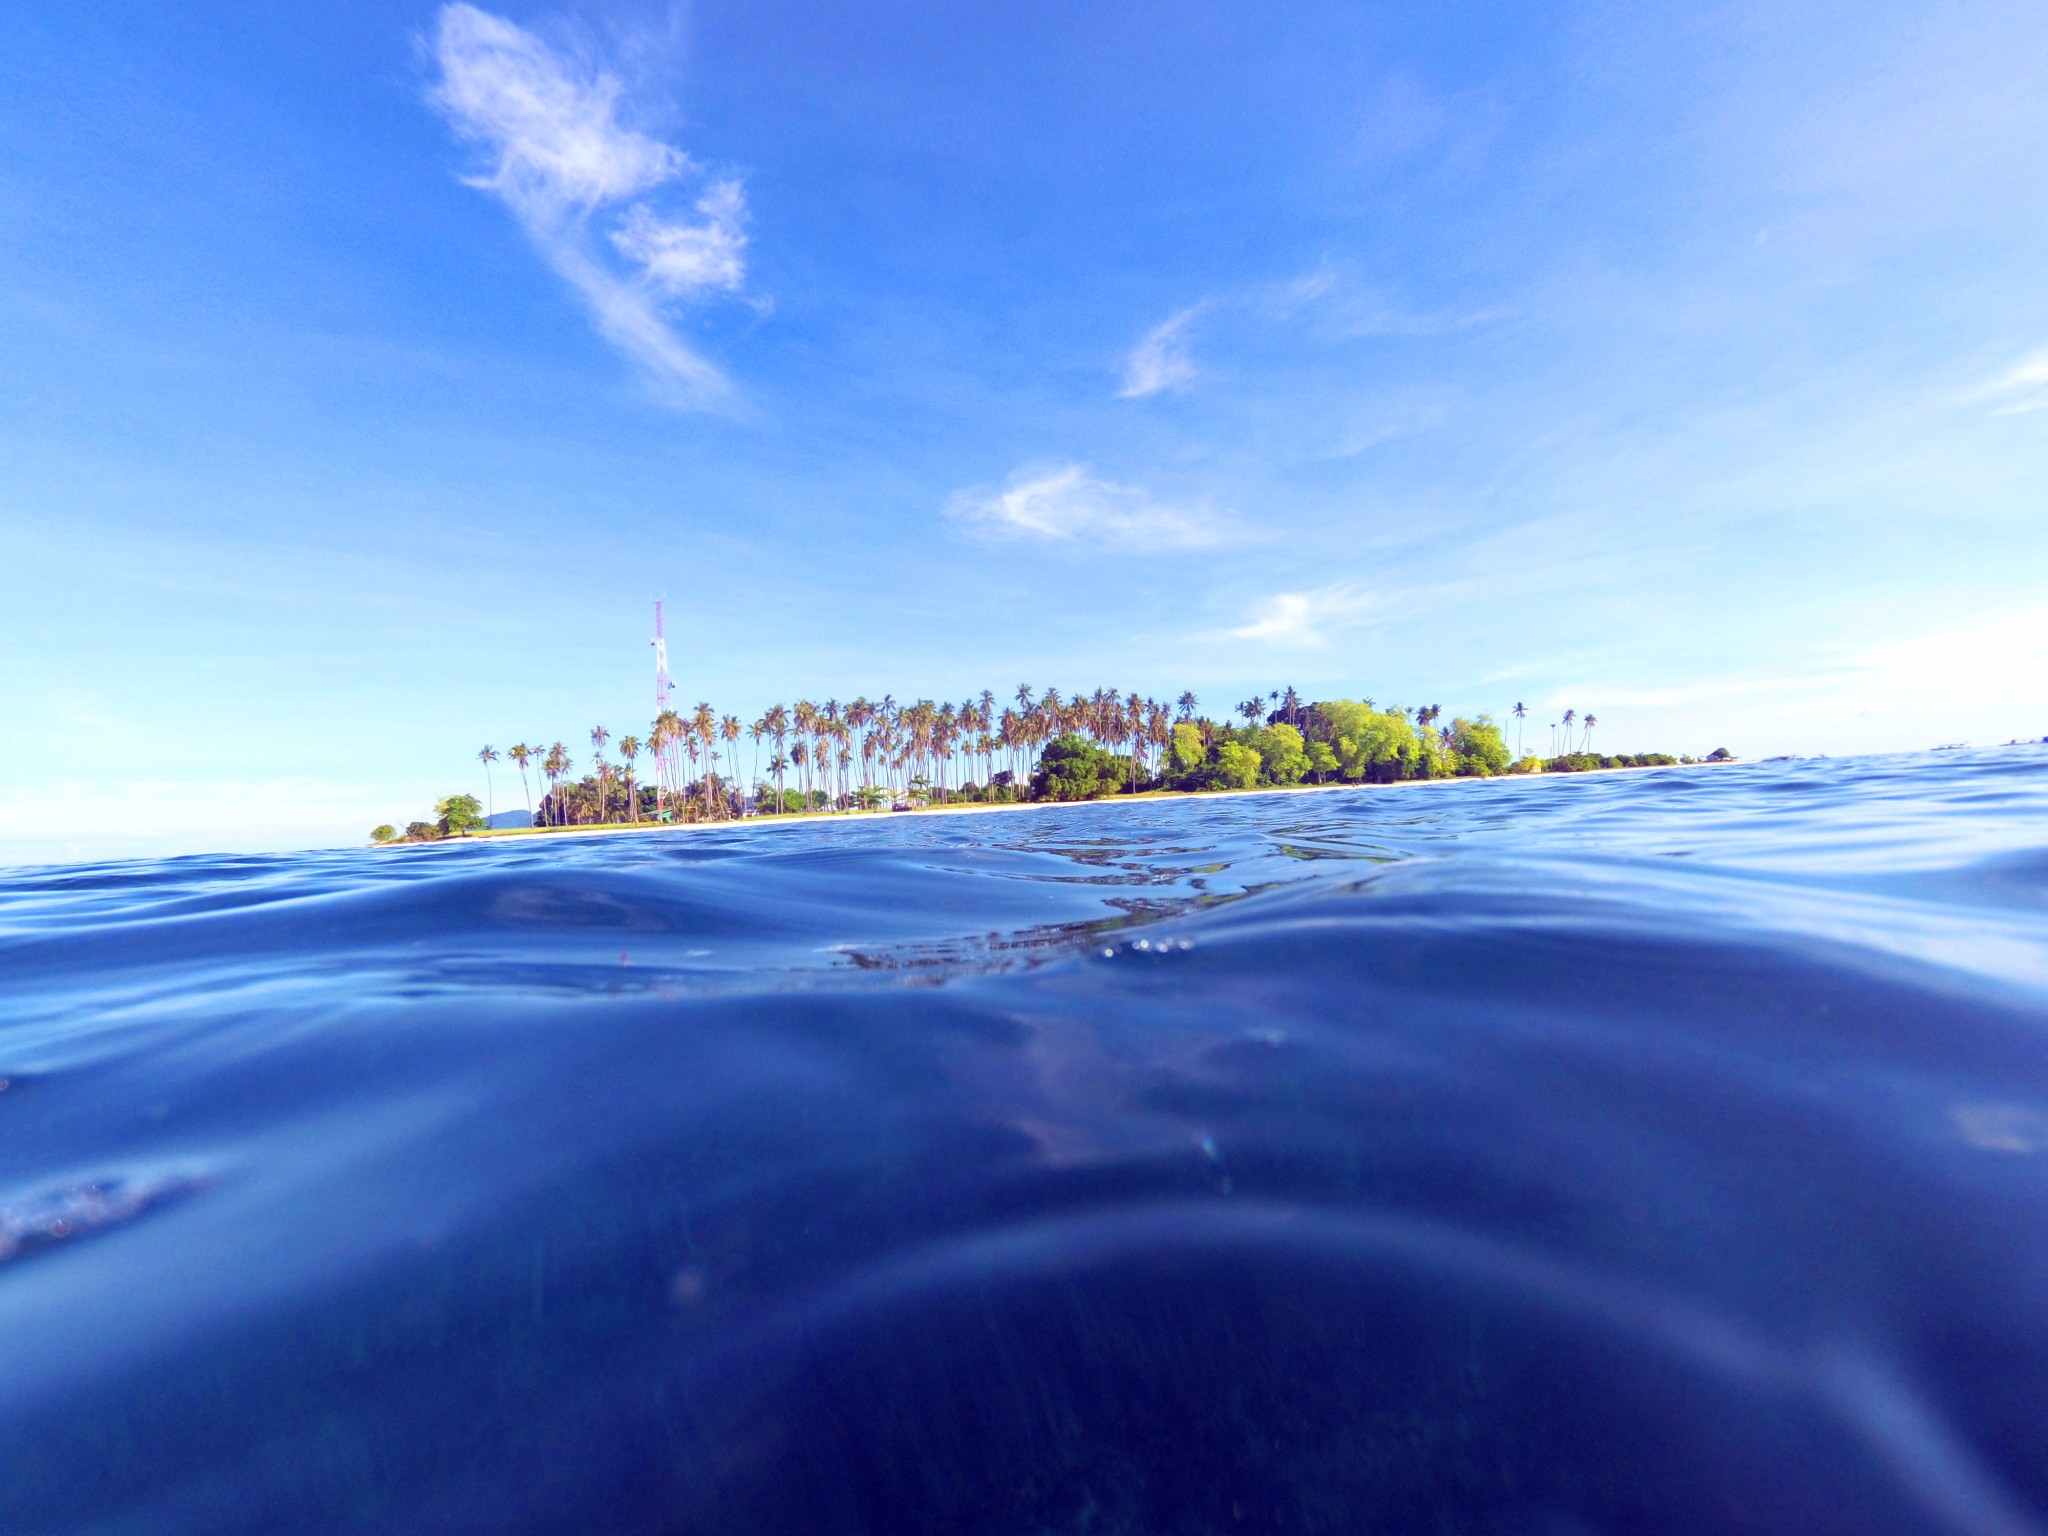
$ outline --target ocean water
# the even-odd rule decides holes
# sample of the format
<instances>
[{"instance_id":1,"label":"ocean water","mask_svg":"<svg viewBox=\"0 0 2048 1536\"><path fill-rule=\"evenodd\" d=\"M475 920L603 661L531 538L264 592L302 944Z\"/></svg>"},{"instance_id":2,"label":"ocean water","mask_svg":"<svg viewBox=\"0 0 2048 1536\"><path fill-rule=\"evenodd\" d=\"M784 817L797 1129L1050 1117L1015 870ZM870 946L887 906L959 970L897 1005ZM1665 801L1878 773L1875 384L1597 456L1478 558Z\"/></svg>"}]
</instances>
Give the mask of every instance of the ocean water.
<instances>
[{"instance_id":1,"label":"ocean water","mask_svg":"<svg viewBox=\"0 0 2048 1536\"><path fill-rule=\"evenodd\" d=\"M31 1533L556 1533L2025 1532L2048 1530L2048 747L941 817L0 871L0 1532Z\"/></svg>"}]
</instances>

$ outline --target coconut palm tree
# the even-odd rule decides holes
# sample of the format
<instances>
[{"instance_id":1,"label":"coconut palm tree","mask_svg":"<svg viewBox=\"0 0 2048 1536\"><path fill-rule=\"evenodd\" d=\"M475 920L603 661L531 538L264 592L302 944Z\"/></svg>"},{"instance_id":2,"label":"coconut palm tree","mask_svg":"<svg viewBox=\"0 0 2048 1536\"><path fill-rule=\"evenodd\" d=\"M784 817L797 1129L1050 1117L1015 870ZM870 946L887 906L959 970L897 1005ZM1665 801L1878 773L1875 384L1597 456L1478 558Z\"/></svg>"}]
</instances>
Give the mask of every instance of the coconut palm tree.
<instances>
[{"instance_id":1,"label":"coconut palm tree","mask_svg":"<svg viewBox=\"0 0 2048 1536\"><path fill-rule=\"evenodd\" d=\"M1176 700L1179 722L1193 722L1198 706L1197 697L1190 691L1186 691Z\"/></svg>"},{"instance_id":2,"label":"coconut palm tree","mask_svg":"<svg viewBox=\"0 0 2048 1536\"><path fill-rule=\"evenodd\" d=\"M765 717L755 721L747 730L754 745L753 770L749 778L749 814L758 814L758 791L760 784L760 750L762 741L768 732Z\"/></svg>"},{"instance_id":3,"label":"coconut palm tree","mask_svg":"<svg viewBox=\"0 0 2048 1536\"><path fill-rule=\"evenodd\" d=\"M629 734L620 738L617 744L624 762L622 768L628 805L628 813L630 821L638 823L638 804L635 777L635 763L643 745L636 736Z\"/></svg>"},{"instance_id":4,"label":"coconut palm tree","mask_svg":"<svg viewBox=\"0 0 2048 1536\"><path fill-rule=\"evenodd\" d=\"M1590 751L1591 738L1594 728L1597 724L1597 717L1589 712L1582 717L1582 726L1584 734L1582 746L1582 750Z\"/></svg>"},{"instance_id":5,"label":"coconut palm tree","mask_svg":"<svg viewBox=\"0 0 2048 1536\"><path fill-rule=\"evenodd\" d=\"M555 796L554 811L550 821L554 826L566 825L565 804L560 788L560 781L567 772L572 762L562 743L557 742L550 747L542 763L542 767L549 780Z\"/></svg>"},{"instance_id":6,"label":"coconut palm tree","mask_svg":"<svg viewBox=\"0 0 2048 1536\"><path fill-rule=\"evenodd\" d=\"M711 798L714 788L723 788L717 784L716 761L717 719L708 702L699 702L689 724L693 738L706 763L706 771L701 788L705 819L711 819Z\"/></svg>"},{"instance_id":7,"label":"coconut palm tree","mask_svg":"<svg viewBox=\"0 0 2048 1536\"><path fill-rule=\"evenodd\" d=\"M1517 722L1517 743L1516 756L1519 760L1523 755L1523 723L1527 714L1526 704L1518 700L1514 705L1511 712Z\"/></svg>"},{"instance_id":8,"label":"coconut palm tree","mask_svg":"<svg viewBox=\"0 0 2048 1536\"><path fill-rule=\"evenodd\" d=\"M776 778L776 798L777 814L783 810L784 778L788 765L785 743L789 728L788 711L780 704L772 705L765 718L768 733L773 741L775 750L770 767Z\"/></svg>"},{"instance_id":9,"label":"coconut palm tree","mask_svg":"<svg viewBox=\"0 0 2048 1536\"><path fill-rule=\"evenodd\" d=\"M487 828L494 817L494 786L490 770L492 763L498 759L499 754L493 747L487 744L478 752L479 759L486 768L487 780Z\"/></svg>"},{"instance_id":10,"label":"coconut palm tree","mask_svg":"<svg viewBox=\"0 0 2048 1536\"><path fill-rule=\"evenodd\" d=\"M532 814L532 805L530 789L527 779L527 770L529 761L534 754L534 749L523 743L518 743L507 749L507 754L517 765L521 774L526 803L530 819Z\"/></svg>"},{"instance_id":11,"label":"coconut palm tree","mask_svg":"<svg viewBox=\"0 0 2048 1536\"><path fill-rule=\"evenodd\" d=\"M730 771L732 784L738 788L737 744L742 734L742 723L736 715L727 714L722 717L719 723L720 736L725 744L727 764Z\"/></svg>"},{"instance_id":12,"label":"coconut palm tree","mask_svg":"<svg viewBox=\"0 0 2048 1536\"><path fill-rule=\"evenodd\" d=\"M1569 753L1571 749L1572 728L1576 717L1576 710L1568 709L1563 712L1562 719L1563 729L1562 740L1564 753Z\"/></svg>"}]
</instances>

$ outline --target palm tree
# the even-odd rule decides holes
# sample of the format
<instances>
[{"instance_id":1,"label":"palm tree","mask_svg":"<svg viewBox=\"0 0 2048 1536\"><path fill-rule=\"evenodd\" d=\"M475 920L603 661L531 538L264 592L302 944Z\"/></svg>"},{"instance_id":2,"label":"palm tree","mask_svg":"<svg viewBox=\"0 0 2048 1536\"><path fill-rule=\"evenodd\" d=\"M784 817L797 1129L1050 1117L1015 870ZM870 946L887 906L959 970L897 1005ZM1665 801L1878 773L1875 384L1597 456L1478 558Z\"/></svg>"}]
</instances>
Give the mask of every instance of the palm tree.
<instances>
[{"instance_id":1,"label":"palm tree","mask_svg":"<svg viewBox=\"0 0 2048 1536\"><path fill-rule=\"evenodd\" d=\"M555 792L555 802L551 825L566 825L565 802L560 787L560 781L572 763L563 744L557 742L550 747L541 765Z\"/></svg>"},{"instance_id":2,"label":"palm tree","mask_svg":"<svg viewBox=\"0 0 2048 1536\"><path fill-rule=\"evenodd\" d=\"M1197 697L1190 691L1185 691L1176 702L1180 723L1193 722L1198 706Z\"/></svg>"},{"instance_id":3,"label":"palm tree","mask_svg":"<svg viewBox=\"0 0 2048 1536\"><path fill-rule=\"evenodd\" d=\"M749 779L749 814L758 814L758 791L760 784L760 745L768 730L765 718L755 720L748 729L748 733L754 744L753 771Z\"/></svg>"},{"instance_id":4,"label":"palm tree","mask_svg":"<svg viewBox=\"0 0 2048 1536\"><path fill-rule=\"evenodd\" d=\"M766 716L767 731L774 743L774 756L770 767L776 778L776 813L780 815L784 807L784 775L788 766L785 742L789 727L788 713L780 703L771 707Z\"/></svg>"},{"instance_id":5,"label":"palm tree","mask_svg":"<svg viewBox=\"0 0 2048 1536\"><path fill-rule=\"evenodd\" d=\"M518 743L508 749L507 755L516 763L521 774L525 797L530 819L532 814L532 805L530 787L527 781L527 769L529 761L535 750L523 743Z\"/></svg>"},{"instance_id":6,"label":"palm tree","mask_svg":"<svg viewBox=\"0 0 2048 1536\"><path fill-rule=\"evenodd\" d=\"M1597 717L1589 712L1583 716L1582 721L1584 735L1582 750L1589 751L1592 732L1597 723Z\"/></svg>"},{"instance_id":7,"label":"palm tree","mask_svg":"<svg viewBox=\"0 0 2048 1536\"><path fill-rule=\"evenodd\" d=\"M742 723L736 715L726 714L719 722L720 734L726 746L726 756L733 784L738 785L736 751L738 742L742 734Z\"/></svg>"},{"instance_id":8,"label":"palm tree","mask_svg":"<svg viewBox=\"0 0 2048 1536\"><path fill-rule=\"evenodd\" d=\"M635 780L635 763L643 744L636 736L629 734L618 739L618 747L624 760L623 773L628 804L629 819L636 824L638 819L638 804Z\"/></svg>"},{"instance_id":9,"label":"palm tree","mask_svg":"<svg viewBox=\"0 0 2048 1536\"><path fill-rule=\"evenodd\" d=\"M701 788L705 819L711 819L711 797L714 787L718 787L715 766L717 730L716 717L708 702L700 702L689 724L695 742L706 762L706 772Z\"/></svg>"},{"instance_id":10,"label":"palm tree","mask_svg":"<svg viewBox=\"0 0 2048 1536\"><path fill-rule=\"evenodd\" d=\"M1526 719L1527 710L1524 702L1516 701L1511 712L1517 721L1517 743L1516 756L1519 760L1523 755L1523 727L1522 722Z\"/></svg>"},{"instance_id":11,"label":"palm tree","mask_svg":"<svg viewBox=\"0 0 2048 1536\"><path fill-rule=\"evenodd\" d=\"M493 747L487 744L478 752L479 759L486 768L487 780L487 815L486 826L489 827L494 817L494 787L490 770L491 764L498 759L499 754Z\"/></svg>"},{"instance_id":12,"label":"palm tree","mask_svg":"<svg viewBox=\"0 0 2048 1536\"><path fill-rule=\"evenodd\" d=\"M673 709L664 709L653 723L651 744L657 767L657 803L658 813L666 809L666 800L680 794L683 788L680 759L680 745L684 730L682 719Z\"/></svg>"},{"instance_id":13,"label":"palm tree","mask_svg":"<svg viewBox=\"0 0 2048 1536\"><path fill-rule=\"evenodd\" d=\"M1571 749L1572 726L1576 717L1576 711L1568 708L1562 715L1563 729L1562 745L1564 753L1569 753Z\"/></svg>"}]
</instances>

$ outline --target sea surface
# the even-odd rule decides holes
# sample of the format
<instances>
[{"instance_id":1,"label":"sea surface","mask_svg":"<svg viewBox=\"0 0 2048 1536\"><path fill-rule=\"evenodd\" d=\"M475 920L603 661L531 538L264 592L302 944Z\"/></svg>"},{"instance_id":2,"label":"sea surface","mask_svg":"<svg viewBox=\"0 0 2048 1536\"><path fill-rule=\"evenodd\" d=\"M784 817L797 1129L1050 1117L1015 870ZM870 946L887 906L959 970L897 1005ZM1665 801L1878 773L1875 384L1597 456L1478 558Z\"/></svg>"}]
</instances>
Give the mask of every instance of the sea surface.
<instances>
[{"instance_id":1,"label":"sea surface","mask_svg":"<svg viewBox=\"0 0 2048 1536\"><path fill-rule=\"evenodd\" d=\"M2048 746L1981 751L678 832L0 870L0 1533L886 1534L2048 1532Z\"/></svg>"}]
</instances>

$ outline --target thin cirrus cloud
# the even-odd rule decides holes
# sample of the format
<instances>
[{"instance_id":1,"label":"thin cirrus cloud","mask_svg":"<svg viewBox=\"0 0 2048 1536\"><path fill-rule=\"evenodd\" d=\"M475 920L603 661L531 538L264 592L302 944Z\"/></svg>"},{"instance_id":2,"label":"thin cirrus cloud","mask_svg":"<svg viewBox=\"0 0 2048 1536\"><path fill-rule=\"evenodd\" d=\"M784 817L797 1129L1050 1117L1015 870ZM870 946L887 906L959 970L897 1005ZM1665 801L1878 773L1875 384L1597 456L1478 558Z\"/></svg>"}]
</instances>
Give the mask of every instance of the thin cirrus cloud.
<instances>
[{"instance_id":1,"label":"thin cirrus cloud","mask_svg":"<svg viewBox=\"0 0 2048 1536\"><path fill-rule=\"evenodd\" d=\"M2002 401L1992 414L2005 415L2048 409L2048 351L2042 351L2022 359L1989 385L1982 393Z\"/></svg>"},{"instance_id":2,"label":"thin cirrus cloud","mask_svg":"<svg viewBox=\"0 0 2048 1536\"><path fill-rule=\"evenodd\" d=\"M1325 266L1281 283L1254 283L1211 295L1173 314L1145 334L1124 359L1118 398L1139 399L1163 392L1186 390L1203 375L1192 354L1196 322L1206 320L1212 341L1239 352L1299 352L1303 347L1440 336L1477 329L1511 318L1513 311L1496 307L1437 312L1413 311Z\"/></svg>"},{"instance_id":3,"label":"thin cirrus cloud","mask_svg":"<svg viewBox=\"0 0 2048 1536\"><path fill-rule=\"evenodd\" d=\"M702 169L680 150L620 122L624 86L603 68L582 69L515 24L466 4L449 4L439 14L431 49L441 75L429 98L460 138L482 148L490 168L464 181L499 197L516 216L542 256L588 303L598 333L658 377L683 389L689 403L702 405L729 392L725 376L679 337L667 314L671 302L740 291L744 281L746 201L737 181L705 178ZM648 195L692 179L702 185L688 215L678 216Z\"/></svg>"},{"instance_id":4,"label":"thin cirrus cloud","mask_svg":"<svg viewBox=\"0 0 2048 1536\"><path fill-rule=\"evenodd\" d=\"M984 533L1057 544L1112 544L1149 547L1201 547L1225 542L1229 530L1205 511L1160 502L1144 487L1121 484L1094 476L1085 464L1018 470L1003 487L976 486L956 493L946 505L947 514Z\"/></svg>"},{"instance_id":5,"label":"thin cirrus cloud","mask_svg":"<svg viewBox=\"0 0 2048 1536\"><path fill-rule=\"evenodd\" d=\"M1340 582L1310 591L1277 593L1263 603L1248 623L1227 633L1232 638L1279 645L1314 648L1326 645L1332 633L1353 627L1376 606L1373 594Z\"/></svg>"},{"instance_id":6,"label":"thin cirrus cloud","mask_svg":"<svg viewBox=\"0 0 2048 1536\"><path fill-rule=\"evenodd\" d=\"M1192 358L1190 328L1202 306L1197 305L1181 311L1147 333L1126 358L1119 398L1140 398L1166 390L1185 388L1196 376L1197 370Z\"/></svg>"}]
</instances>

